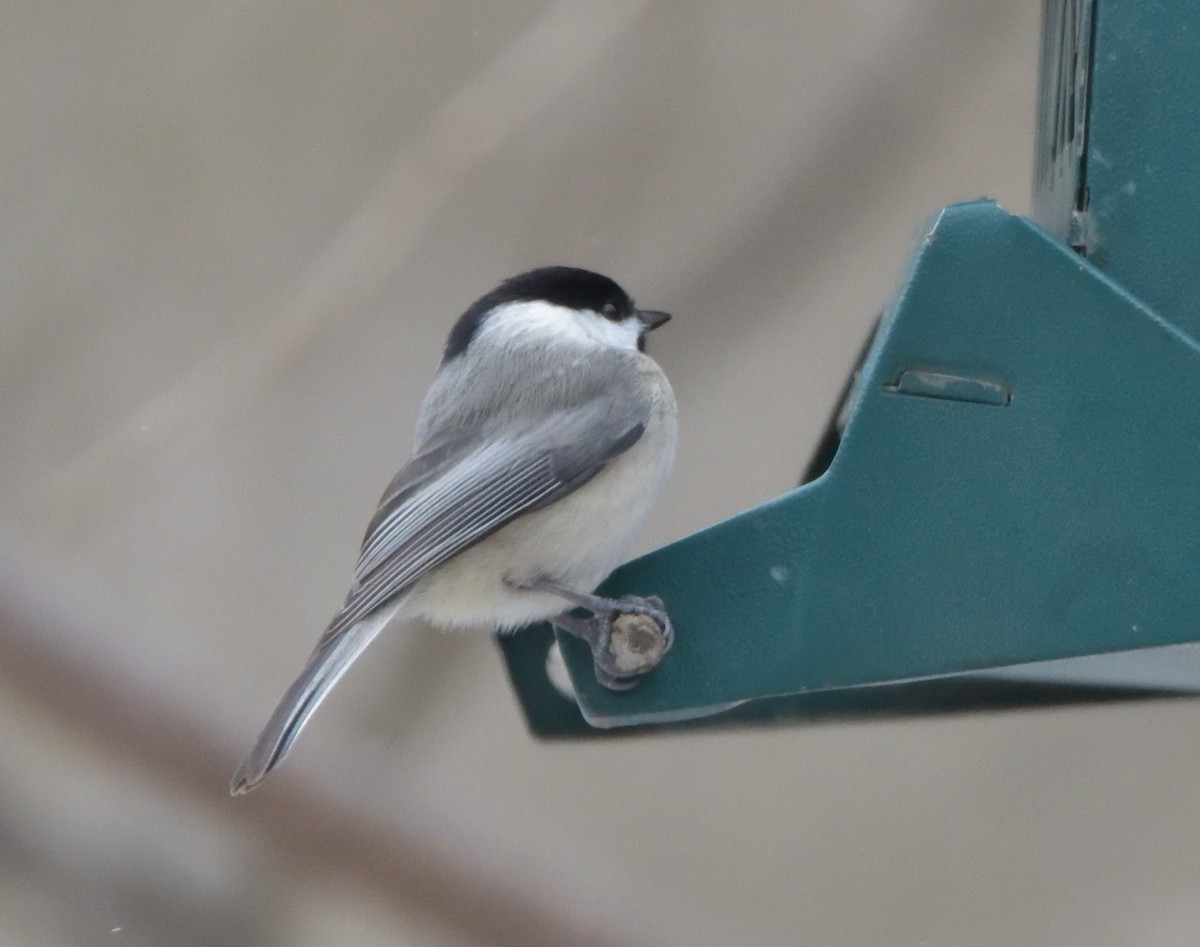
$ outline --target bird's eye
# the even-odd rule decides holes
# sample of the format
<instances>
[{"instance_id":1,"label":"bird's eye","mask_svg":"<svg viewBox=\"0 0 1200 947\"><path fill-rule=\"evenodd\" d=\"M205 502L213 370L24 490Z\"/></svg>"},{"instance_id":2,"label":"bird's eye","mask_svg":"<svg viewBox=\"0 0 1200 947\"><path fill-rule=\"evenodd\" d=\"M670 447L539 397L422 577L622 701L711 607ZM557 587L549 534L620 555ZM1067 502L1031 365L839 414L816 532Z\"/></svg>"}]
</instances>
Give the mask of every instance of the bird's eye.
<instances>
[{"instance_id":1,"label":"bird's eye","mask_svg":"<svg viewBox=\"0 0 1200 947\"><path fill-rule=\"evenodd\" d=\"M601 314L606 318L613 319L617 316L618 310L617 305L611 301L604 304L601 309Z\"/></svg>"}]
</instances>

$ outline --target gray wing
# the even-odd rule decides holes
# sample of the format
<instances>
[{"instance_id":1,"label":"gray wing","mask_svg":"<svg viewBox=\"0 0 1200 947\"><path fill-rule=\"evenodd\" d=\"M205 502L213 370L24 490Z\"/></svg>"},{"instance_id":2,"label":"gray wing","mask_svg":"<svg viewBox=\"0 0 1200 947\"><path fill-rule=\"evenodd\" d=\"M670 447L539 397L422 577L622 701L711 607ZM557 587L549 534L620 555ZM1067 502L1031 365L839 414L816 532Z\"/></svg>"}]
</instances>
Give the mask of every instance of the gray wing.
<instances>
[{"instance_id":1,"label":"gray wing","mask_svg":"<svg viewBox=\"0 0 1200 947\"><path fill-rule=\"evenodd\" d=\"M354 583L342 608L320 640L319 647L369 615L436 566L482 540L522 514L549 504L583 485L639 439L644 430L649 408L627 397L603 396L581 407L557 412L538 422L517 427L505 438L481 443L477 436L461 436L420 454L393 480L368 528L355 572Z\"/></svg>"},{"instance_id":2,"label":"gray wing","mask_svg":"<svg viewBox=\"0 0 1200 947\"><path fill-rule=\"evenodd\" d=\"M255 787L281 760L320 702L381 629L383 620L370 620L380 608L433 568L484 539L520 515L543 506L582 486L638 440L644 430L649 408L626 396L601 396L583 406L558 412L536 423L512 424L506 438L485 440L477 433L459 432L439 440L413 460L394 478L369 526L355 574L355 582L343 606L323 634L298 678L293 682L233 778L230 791L237 795Z\"/></svg>"}]
</instances>

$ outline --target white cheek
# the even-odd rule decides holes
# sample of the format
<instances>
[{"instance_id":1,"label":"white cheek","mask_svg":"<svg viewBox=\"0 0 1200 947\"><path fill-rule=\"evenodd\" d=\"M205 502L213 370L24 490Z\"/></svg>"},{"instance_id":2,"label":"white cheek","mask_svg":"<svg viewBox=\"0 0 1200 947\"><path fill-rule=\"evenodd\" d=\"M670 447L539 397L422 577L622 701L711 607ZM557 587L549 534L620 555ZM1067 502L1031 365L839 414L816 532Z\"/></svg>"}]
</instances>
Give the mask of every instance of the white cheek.
<instances>
[{"instance_id":1,"label":"white cheek","mask_svg":"<svg viewBox=\"0 0 1200 947\"><path fill-rule=\"evenodd\" d=\"M503 345L512 340L528 337L586 346L592 345L636 351L641 328L636 318L617 323L591 312L574 310L540 301L510 303L493 313L484 324L479 337L493 344Z\"/></svg>"},{"instance_id":2,"label":"white cheek","mask_svg":"<svg viewBox=\"0 0 1200 947\"><path fill-rule=\"evenodd\" d=\"M596 314L588 313L577 313L577 318L582 329L593 340L606 347L632 350L636 350L641 329L635 320L627 320L620 322L614 322Z\"/></svg>"}]
</instances>

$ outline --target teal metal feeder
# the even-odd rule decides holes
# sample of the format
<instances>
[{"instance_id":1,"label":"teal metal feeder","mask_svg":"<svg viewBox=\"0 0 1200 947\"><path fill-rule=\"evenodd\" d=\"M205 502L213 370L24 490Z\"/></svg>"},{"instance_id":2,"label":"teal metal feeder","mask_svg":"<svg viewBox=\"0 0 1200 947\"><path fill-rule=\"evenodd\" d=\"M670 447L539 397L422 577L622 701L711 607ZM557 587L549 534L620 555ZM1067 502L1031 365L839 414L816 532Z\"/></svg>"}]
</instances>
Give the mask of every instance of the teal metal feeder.
<instances>
[{"instance_id":1,"label":"teal metal feeder","mask_svg":"<svg viewBox=\"0 0 1200 947\"><path fill-rule=\"evenodd\" d=\"M1034 212L1029 220L984 201L947 207L930 220L894 304L882 317L802 487L621 567L602 588L603 595L656 594L665 601L677 632L674 650L634 690L614 694L595 682L589 650L570 637L560 641L576 696L568 700L548 680L546 657L555 635L544 626L499 641L532 731L545 736L592 736L630 725L714 725L796 717L873 716L1200 692L1200 345L1200 174L1200 15L1187 0L1045 0Z\"/></svg>"}]
</instances>

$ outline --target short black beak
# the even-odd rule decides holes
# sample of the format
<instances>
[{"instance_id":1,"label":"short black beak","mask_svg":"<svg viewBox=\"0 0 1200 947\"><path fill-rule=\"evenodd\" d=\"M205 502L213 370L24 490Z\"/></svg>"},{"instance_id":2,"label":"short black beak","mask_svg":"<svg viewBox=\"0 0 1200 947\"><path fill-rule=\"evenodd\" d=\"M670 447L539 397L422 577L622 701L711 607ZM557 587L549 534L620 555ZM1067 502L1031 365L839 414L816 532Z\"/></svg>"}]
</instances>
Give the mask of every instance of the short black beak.
<instances>
[{"instance_id":1,"label":"short black beak","mask_svg":"<svg viewBox=\"0 0 1200 947\"><path fill-rule=\"evenodd\" d=\"M667 312L647 310L638 310L638 317L647 332L653 331L664 324L671 319L671 315Z\"/></svg>"}]
</instances>

